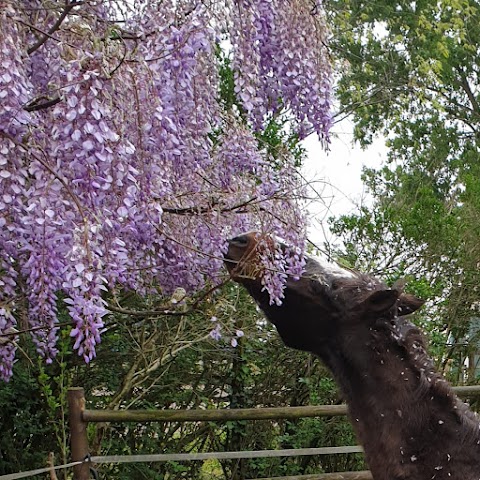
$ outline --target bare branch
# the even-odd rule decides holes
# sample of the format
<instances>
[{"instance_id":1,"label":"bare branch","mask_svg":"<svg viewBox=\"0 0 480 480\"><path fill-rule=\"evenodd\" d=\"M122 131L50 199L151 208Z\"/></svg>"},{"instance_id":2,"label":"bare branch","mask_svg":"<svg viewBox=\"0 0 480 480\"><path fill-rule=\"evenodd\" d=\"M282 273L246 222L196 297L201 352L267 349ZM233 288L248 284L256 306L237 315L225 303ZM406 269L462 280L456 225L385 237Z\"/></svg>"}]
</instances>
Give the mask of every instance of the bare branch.
<instances>
[{"instance_id":1,"label":"bare branch","mask_svg":"<svg viewBox=\"0 0 480 480\"><path fill-rule=\"evenodd\" d=\"M43 36L33 45L27 49L27 53L30 55L35 51L41 47L49 38L53 38L52 36L59 28L72 9L76 6L84 4L84 1L80 0L73 0L69 1L67 0L63 11L57 20L54 24L48 31L49 32L44 32Z\"/></svg>"},{"instance_id":2,"label":"bare branch","mask_svg":"<svg viewBox=\"0 0 480 480\"><path fill-rule=\"evenodd\" d=\"M208 213L212 211L216 205L219 205L218 200L213 199L211 205L207 207L192 207L176 208L162 207L163 212L166 213L181 215L195 215ZM258 197L255 196L243 202L228 208L223 208L218 211L221 213L225 213L241 209L252 203L256 201Z\"/></svg>"},{"instance_id":3,"label":"bare branch","mask_svg":"<svg viewBox=\"0 0 480 480\"><path fill-rule=\"evenodd\" d=\"M56 97L52 99L48 99L47 97L42 96L32 100L22 108L28 112L32 112L41 110L49 108L57 104L61 101L61 97Z\"/></svg>"}]
</instances>

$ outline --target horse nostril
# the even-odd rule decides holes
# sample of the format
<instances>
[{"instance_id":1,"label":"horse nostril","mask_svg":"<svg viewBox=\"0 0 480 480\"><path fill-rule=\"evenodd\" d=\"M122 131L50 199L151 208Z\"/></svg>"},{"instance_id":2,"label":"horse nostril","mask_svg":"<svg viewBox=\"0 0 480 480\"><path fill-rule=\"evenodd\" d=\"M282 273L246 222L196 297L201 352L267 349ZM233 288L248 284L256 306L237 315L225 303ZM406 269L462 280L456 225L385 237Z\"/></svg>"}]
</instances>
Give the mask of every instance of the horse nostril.
<instances>
[{"instance_id":1,"label":"horse nostril","mask_svg":"<svg viewBox=\"0 0 480 480\"><path fill-rule=\"evenodd\" d=\"M247 247L248 243L249 243L249 239L247 235L240 235L229 240L229 244L232 246L243 248Z\"/></svg>"}]
</instances>

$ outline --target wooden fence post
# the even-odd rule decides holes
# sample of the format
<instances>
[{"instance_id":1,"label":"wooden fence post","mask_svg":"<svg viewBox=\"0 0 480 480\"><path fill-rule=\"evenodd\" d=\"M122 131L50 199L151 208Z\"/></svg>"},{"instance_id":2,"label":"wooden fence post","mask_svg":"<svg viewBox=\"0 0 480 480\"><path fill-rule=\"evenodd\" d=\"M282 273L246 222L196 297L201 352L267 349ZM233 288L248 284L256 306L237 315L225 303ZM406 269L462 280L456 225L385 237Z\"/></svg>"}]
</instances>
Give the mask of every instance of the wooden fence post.
<instances>
[{"instance_id":1,"label":"wooden fence post","mask_svg":"<svg viewBox=\"0 0 480 480\"><path fill-rule=\"evenodd\" d=\"M82 414L85 409L85 402L84 389L80 387L69 388L68 393L69 420L70 430L70 441L72 462L79 461L83 461L89 453L87 434L87 424L83 419ZM90 477L89 464L87 462L73 467L73 480L88 480Z\"/></svg>"}]
</instances>

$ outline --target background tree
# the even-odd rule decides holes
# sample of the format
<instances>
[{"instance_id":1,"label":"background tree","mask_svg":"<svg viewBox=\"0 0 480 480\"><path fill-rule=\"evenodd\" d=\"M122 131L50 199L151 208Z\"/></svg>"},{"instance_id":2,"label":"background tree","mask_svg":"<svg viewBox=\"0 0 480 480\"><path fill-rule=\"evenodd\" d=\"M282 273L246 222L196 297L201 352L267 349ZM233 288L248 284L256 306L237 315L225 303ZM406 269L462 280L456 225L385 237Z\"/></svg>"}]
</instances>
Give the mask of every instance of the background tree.
<instances>
[{"instance_id":1,"label":"background tree","mask_svg":"<svg viewBox=\"0 0 480 480\"><path fill-rule=\"evenodd\" d=\"M337 93L342 105L339 117L351 114L355 125L354 138L366 147L377 133L385 136L389 150L387 165L382 170L365 170L364 179L374 197L374 207L364 209L357 215L340 219L336 224L336 232L347 235L347 250L356 257L355 262L366 263L385 274L410 274L419 279L423 277L422 288L435 305L430 314L439 341L457 344L450 349L443 349L443 366L450 365L455 358L457 381L475 381L475 364L478 360L479 275L478 220L480 202L479 149L479 68L478 53L480 4L476 0L430 2L329 2L327 10L333 12L333 48L344 66ZM463 374L464 360L470 354L470 372Z\"/></svg>"}]
</instances>

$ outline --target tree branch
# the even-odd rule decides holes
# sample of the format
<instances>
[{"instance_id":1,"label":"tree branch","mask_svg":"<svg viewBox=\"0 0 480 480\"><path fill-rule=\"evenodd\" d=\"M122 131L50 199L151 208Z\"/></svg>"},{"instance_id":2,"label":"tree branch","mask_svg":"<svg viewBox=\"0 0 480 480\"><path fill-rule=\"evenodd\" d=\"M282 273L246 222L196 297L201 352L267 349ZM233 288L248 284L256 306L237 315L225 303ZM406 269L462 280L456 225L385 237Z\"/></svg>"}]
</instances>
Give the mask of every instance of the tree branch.
<instances>
[{"instance_id":1,"label":"tree branch","mask_svg":"<svg viewBox=\"0 0 480 480\"><path fill-rule=\"evenodd\" d=\"M19 23L31 29L36 31L53 40L59 43L63 43L73 48L79 48L74 45L68 43L61 40L37 27L17 17L12 17L14 21Z\"/></svg>"},{"instance_id":2,"label":"tree branch","mask_svg":"<svg viewBox=\"0 0 480 480\"><path fill-rule=\"evenodd\" d=\"M213 286L195 300L190 306L190 308L183 310L173 310L171 306L162 306L157 310L146 310L142 311L130 310L108 304L107 308L112 312L118 313L135 317L144 317L164 315L175 316L183 316L195 312L198 305L215 291L223 286L231 280L229 278L218 285Z\"/></svg>"},{"instance_id":3,"label":"tree branch","mask_svg":"<svg viewBox=\"0 0 480 480\"><path fill-rule=\"evenodd\" d=\"M61 97L56 97L52 99L48 99L47 97L39 97L32 100L22 108L28 112L32 112L41 110L49 108L55 105L61 101Z\"/></svg>"},{"instance_id":4,"label":"tree branch","mask_svg":"<svg viewBox=\"0 0 480 480\"><path fill-rule=\"evenodd\" d=\"M33 45L27 49L27 53L30 55L35 51L41 47L49 38L52 38L53 33L55 33L59 28L72 9L76 6L82 5L85 2L81 0L71 0L73 1L66 0L64 9L57 20L51 28L46 33L44 32L43 36Z\"/></svg>"},{"instance_id":5,"label":"tree branch","mask_svg":"<svg viewBox=\"0 0 480 480\"><path fill-rule=\"evenodd\" d=\"M480 107L478 102L473 92L472 91L467 78L465 74L461 69L462 68L458 67L456 69L459 74L461 80L460 84L461 86L465 92L472 106L473 111L478 115L480 114Z\"/></svg>"},{"instance_id":6,"label":"tree branch","mask_svg":"<svg viewBox=\"0 0 480 480\"><path fill-rule=\"evenodd\" d=\"M163 212L166 213L181 215L192 215L203 214L211 212L215 206L219 204L218 200L214 199L209 207L192 207L176 208L162 207ZM221 213L225 213L229 212L243 208L252 203L256 201L258 197L256 195L248 200L231 207L223 208L218 211Z\"/></svg>"}]
</instances>

